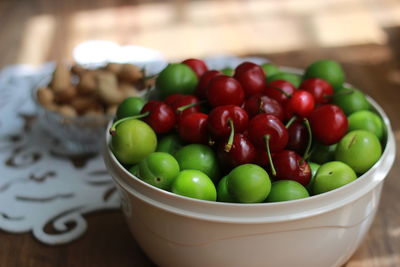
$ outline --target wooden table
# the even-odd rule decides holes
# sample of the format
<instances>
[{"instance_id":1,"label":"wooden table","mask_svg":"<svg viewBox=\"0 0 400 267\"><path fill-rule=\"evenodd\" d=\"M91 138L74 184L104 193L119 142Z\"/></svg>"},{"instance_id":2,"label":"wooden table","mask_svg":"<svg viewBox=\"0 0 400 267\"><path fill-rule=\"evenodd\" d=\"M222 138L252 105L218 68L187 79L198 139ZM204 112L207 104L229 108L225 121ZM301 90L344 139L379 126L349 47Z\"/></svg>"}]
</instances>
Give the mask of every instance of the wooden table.
<instances>
[{"instance_id":1,"label":"wooden table","mask_svg":"<svg viewBox=\"0 0 400 267\"><path fill-rule=\"evenodd\" d=\"M347 80L377 100L384 108L391 120L396 137L397 147L400 147L400 40L400 28L396 26L380 28L388 39L383 42L367 40L364 44L325 47L321 45L312 44L280 52L260 49L251 49L251 45L242 43L240 51L227 45L227 49L242 55L255 55L270 58L275 64L298 67L304 67L314 60L322 58L331 58L341 62L347 75ZM120 211L112 211L87 215L88 230L81 238L70 244L52 247L41 244L32 238L31 234L11 234L0 231L0 266L41 266L149 266L153 265L142 252L130 234ZM117 8L110 13L114 20L119 15L126 18L118 8L129 4L123 0L122 2L104 1L68 1L58 3L54 1L1 1L0 6L0 20L3 27L1 31L0 46L3 52L0 58L0 66L22 62L39 63L49 60L70 58L71 52L70 46L82 37L74 31L68 31L68 26L62 23L55 27L52 42L43 49L44 41L37 38L45 37L39 29L39 36L23 36L19 31L23 28L30 28L28 16L44 20L65 22L71 11L84 11L93 8ZM371 229L361 246L345 266L350 267L390 267L400 266L400 203L399 199L400 185L398 178L400 167L397 161L385 182L379 210ZM196 50L193 55L200 56L207 54L208 50ZM52 20L45 16L50 14L56 15ZM381 1L390 7L392 1ZM43 54L39 57L30 54L35 52ZM118 41L123 42L123 30ZM180 6L186 1L176 1ZM65 37L60 30L69 33ZM88 39L92 38L91 33L87 33ZM184 12L181 6L176 10ZM356 1L360 6L363 1Z\"/></svg>"}]
</instances>

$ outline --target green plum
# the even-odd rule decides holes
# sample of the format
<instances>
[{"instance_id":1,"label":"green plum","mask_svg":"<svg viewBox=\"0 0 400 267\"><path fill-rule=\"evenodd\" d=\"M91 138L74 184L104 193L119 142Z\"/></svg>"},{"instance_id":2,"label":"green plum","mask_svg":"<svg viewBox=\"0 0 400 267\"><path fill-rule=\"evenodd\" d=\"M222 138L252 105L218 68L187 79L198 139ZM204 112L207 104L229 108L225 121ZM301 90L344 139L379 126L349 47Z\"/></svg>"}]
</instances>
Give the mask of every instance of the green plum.
<instances>
[{"instance_id":1,"label":"green plum","mask_svg":"<svg viewBox=\"0 0 400 267\"><path fill-rule=\"evenodd\" d=\"M222 69L219 71L226 75L231 76L235 75L234 74L234 69L228 67L223 69Z\"/></svg>"},{"instance_id":2,"label":"green plum","mask_svg":"<svg viewBox=\"0 0 400 267\"><path fill-rule=\"evenodd\" d=\"M139 178L139 164L138 164L131 166L128 170L130 173Z\"/></svg>"},{"instance_id":3,"label":"green plum","mask_svg":"<svg viewBox=\"0 0 400 267\"><path fill-rule=\"evenodd\" d=\"M227 186L227 177L229 176L224 176L219 182L217 188L217 200L220 202L235 202L234 198L230 196Z\"/></svg>"},{"instance_id":4,"label":"green plum","mask_svg":"<svg viewBox=\"0 0 400 267\"><path fill-rule=\"evenodd\" d=\"M364 94L359 90L352 88L342 88L335 93L333 99L333 104L335 104L342 108L344 112L347 116L357 111L364 110L368 110L370 107L370 105Z\"/></svg>"},{"instance_id":5,"label":"green plum","mask_svg":"<svg viewBox=\"0 0 400 267\"><path fill-rule=\"evenodd\" d=\"M162 189L169 190L171 184L174 179L178 174L180 170L179 164L173 156L167 153L163 152L154 152L150 154L138 164L139 166L139 178L144 181L152 185Z\"/></svg>"},{"instance_id":6,"label":"green plum","mask_svg":"<svg viewBox=\"0 0 400 267\"><path fill-rule=\"evenodd\" d=\"M335 89L339 89L345 81L345 75L343 70L341 66L336 62L332 60L328 60L320 60L313 63L307 67L304 75L304 79L313 78L319 78L325 80L331 84Z\"/></svg>"},{"instance_id":7,"label":"green plum","mask_svg":"<svg viewBox=\"0 0 400 267\"><path fill-rule=\"evenodd\" d=\"M142 160L148 155L156 150L157 144L157 137L155 133L151 127L147 124L140 120L134 119L125 121L117 125L115 134L111 140L111 149L116 157L122 164L131 165L139 163Z\"/></svg>"},{"instance_id":8,"label":"green plum","mask_svg":"<svg viewBox=\"0 0 400 267\"><path fill-rule=\"evenodd\" d=\"M308 162L308 164L311 170L311 179L309 183L306 187L309 191L311 191L313 182L314 182L315 178L317 172L320 167L320 165L316 163L312 162Z\"/></svg>"},{"instance_id":9,"label":"green plum","mask_svg":"<svg viewBox=\"0 0 400 267\"><path fill-rule=\"evenodd\" d=\"M330 191L345 185L357 179L357 175L351 167L344 163L339 161L332 161L322 165L318 170L313 184L312 189L313 194L319 194Z\"/></svg>"},{"instance_id":10,"label":"green plum","mask_svg":"<svg viewBox=\"0 0 400 267\"><path fill-rule=\"evenodd\" d=\"M273 182L271 186L271 190L266 200L266 202L277 202L293 200L309 197L309 194L307 190L304 186L297 182L292 180L278 180L280 181Z\"/></svg>"},{"instance_id":11,"label":"green plum","mask_svg":"<svg viewBox=\"0 0 400 267\"><path fill-rule=\"evenodd\" d=\"M196 170L182 170L178 175L173 181L171 187L171 192L180 195L189 197L203 200L216 201L217 196L217 192L214 184L210 178L204 173L200 171Z\"/></svg>"},{"instance_id":12,"label":"green plum","mask_svg":"<svg viewBox=\"0 0 400 267\"><path fill-rule=\"evenodd\" d=\"M337 144L329 145L324 145L319 143L315 143L312 149L312 152L310 158L311 161L320 164L334 160L334 156L336 149Z\"/></svg>"},{"instance_id":13,"label":"green plum","mask_svg":"<svg viewBox=\"0 0 400 267\"><path fill-rule=\"evenodd\" d=\"M382 141L385 131L385 127L383 122L379 115L373 112L366 110L363 110L355 112L348 117L349 127L348 126L348 131L359 130L366 130L371 132L375 134L378 138L378 139Z\"/></svg>"},{"instance_id":14,"label":"green plum","mask_svg":"<svg viewBox=\"0 0 400 267\"><path fill-rule=\"evenodd\" d=\"M200 144L191 144L181 148L181 149L176 152L175 156L182 170L192 169L193 170L198 170L203 172L207 175L216 183L220 177L220 175L217 158L214 151L208 146Z\"/></svg>"},{"instance_id":15,"label":"green plum","mask_svg":"<svg viewBox=\"0 0 400 267\"><path fill-rule=\"evenodd\" d=\"M175 155L177 151L183 147L184 145L183 141L175 134L171 134L161 138L158 143L157 150L155 151L160 152L164 152L168 153L172 155Z\"/></svg>"},{"instance_id":16,"label":"green plum","mask_svg":"<svg viewBox=\"0 0 400 267\"><path fill-rule=\"evenodd\" d=\"M277 66L273 64L267 63L259 65L262 67L267 78L274 75L279 73L281 72Z\"/></svg>"},{"instance_id":17,"label":"green plum","mask_svg":"<svg viewBox=\"0 0 400 267\"><path fill-rule=\"evenodd\" d=\"M370 132L363 130L355 130L346 134L341 140L338 144L335 154L335 160L341 161L349 165L353 170L359 174L362 174L372 167L379 159L382 153L382 148L379 140L376 135Z\"/></svg>"},{"instance_id":18,"label":"green plum","mask_svg":"<svg viewBox=\"0 0 400 267\"><path fill-rule=\"evenodd\" d=\"M291 73L281 72L267 77L267 82L271 82L277 80L282 80L290 82L294 87L298 88L300 85L302 81L302 77L299 75Z\"/></svg>"},{"instance_id":19,"label":"green plum","mask_svg":"<svg viewBox=\"0 0 400 267\"><path fill-rule=\"evenodd\" d=\"M127 117L139 115L142 109L146 102L143 98L139 97L128 97L120 103L117 109L116 113L116 117L118 120Z\"/></svg>"},{"instance_id":20,"label":"green plum","mask_svg":"<svg viewBox=\"0 0 400 267\"><path fill-rule=\"evenodd\" d=\"M244 164L236 167L229 173L227 180L227 185L229 194L237 201L241 203L259 203L264 201L267 197L270 192L271 188L271 182L268 173L264 169L257 165L253 164Z\"/></svg>"},{"instance_id":21,"label":"green plum","mask_svg":"<svg viewBox=\"0 0 400 267\"><path fill-rule=\"evenodd\" d=\"M161 71L156 80L156 87L160 91L162 96L165 97L172 94L193 94L196 88L198 81L197 75L188 65L181 63L177 63L173 64L170 64L165 68Z\"/></svg>"}]
</instances>

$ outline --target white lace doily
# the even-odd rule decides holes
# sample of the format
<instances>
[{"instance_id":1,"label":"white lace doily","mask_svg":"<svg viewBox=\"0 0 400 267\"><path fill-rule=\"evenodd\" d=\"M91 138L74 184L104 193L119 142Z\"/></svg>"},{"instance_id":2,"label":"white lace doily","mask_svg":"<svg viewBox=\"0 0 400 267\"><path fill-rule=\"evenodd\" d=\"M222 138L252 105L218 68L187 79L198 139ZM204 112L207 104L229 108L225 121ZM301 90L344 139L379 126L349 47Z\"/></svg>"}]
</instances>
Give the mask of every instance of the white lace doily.
<instances>
[{"instance_id":1,"label":"white lace doily","mask_svg":"<svg viewBox=\"0 0 400 267\"><path fill-rule=\"evenodd\" d=\"M51 73L54 65L50 63L37 69L27 66L13 66L3 69L0 73L0 229L8 232L17 233L32 232L35 238L46 244L61 244L69 242L77 238L85 232L87 225L83 215L98 210L119 208L120 203L119 198L113 183L106 170L102 159L100 155L90 158L69 158L58 156L51 151L55 141L45 134L35 123L35 110L30 95L31 89L42 77ZM266 60L254 58L216 57L205 60L211 69L220 69L226 67L233 67L245 60L261 63ZM164 67L166 63L161 61L156 64L152 63L147 66L147 73L155 73Z\"/></svg>"}]
</instances>

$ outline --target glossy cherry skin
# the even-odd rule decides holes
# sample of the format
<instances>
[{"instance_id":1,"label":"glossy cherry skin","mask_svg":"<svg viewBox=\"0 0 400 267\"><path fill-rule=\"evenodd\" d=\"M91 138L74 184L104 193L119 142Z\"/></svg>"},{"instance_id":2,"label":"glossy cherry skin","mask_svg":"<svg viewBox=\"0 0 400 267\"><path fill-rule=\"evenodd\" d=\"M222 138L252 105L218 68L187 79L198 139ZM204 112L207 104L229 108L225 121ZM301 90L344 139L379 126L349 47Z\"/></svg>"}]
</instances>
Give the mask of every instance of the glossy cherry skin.
<instances>
[{"instance_id":1,"label":"glossy cherry skin","mask_svg":"<svg viewBox=\"0 0 400 267\"><path fill-rule=\"evenodd\" d=\"M313 135L320 142L325 145L329 145L337 143L345 134L348 128L348 121L346 116L341 108L335 105L330 104L326 104L321 106L317 108L310 114L309 119Z\"/></svg>"},{"instance_id":2,"label":"glossy cherry skin","mask_svg":"<svg viewBox=\"0 0 400 267\"><path fill-rule=\"evenodd\" d=\"M286 149L292 150L301 155L303 155L306 149L308 142L309 138L306 126L302 122L298 121L296 121L290 125L288 129L289 139Z\"/></svg>"},{"instance_id":3,"label":"glossy cherry skin","mask_svg":"<svg viewBox=\"0 0 400 267\"><path fill-rule=\"evenodd\" d=\"M219 71L215 70L211 70L204 73L199 80L196 90L196 95L203 99L204 98L206 98L206 95L207 89L211 80L212 79L217 76L223 74Z\"/></svg>"},{"instance_id":4,"label":"glossy cherry skin","mask_svg":"<svg viewBox=\"0 0 400 267\"><path fill-rule=\"evenodd\" d=\"M290 97L296 90L296 88L289 82L281 80L278 80L268 83L263 93L279 102L279 103L284 104L288 101Z\"/></svg>"},{"instance_id":5,"label":"glossy cherry skin","mask_svg":"<svg viewBox=\"0 0 400 267\"><path fill-rule=\"evenodd\" d=\"M174 126L176 122L176 117L174 112L170 106L161 101L151 100L144 106L141 112L142 114L148 112L149 112L149 115L143 118L143 122L144 121L150 125L156 133L166 133L170 131Z\"/></svg>"},{"instance_id":6,"label":"glossy cherry skin","mask_svg":"<svg viewBox=\"0 0 400 267\"><path fill-rule=\"evenodd\" d=\"M243 104L245 95L242 87L236 79L226 75L217 75L216 77L212 78L209 84L207 91L207 98L210 105L214 107L226 105L235 105L240 106Z\"/></svg>"},{"instance_id":7,"label":"glossy cherry skin","mask_svg":"<svg viewBox=\"0 0 400 267\"><path fill-rule=\"evenodd\" d=\"M256 156L256 150L254 146L247 137L240 133L234 135L232 147L229 152L226 152L225 149L226 142L221 142L218 147L217 155L223 165L228 168L233 168L239 165L245 164L253 162Z\"/></svg>"},{"instance_id":8,"label":"glossy cherry skin","mask_svg":"<svg viewBox=\"0 0 400 267\"><path fill-rule=\"evenodd\" d=\"M208 141L208 134L207 123L208 115L200 112L194 112L196 113L191 113L183 117L180 122L178 128L178 132L180 137L185 141L192 143L201 143L206 144Z\"/></svg>"},{"instance_id":9,"label":"glossy cherry skin","mask_svg":"<svg viewBox=\"0 0 400 267\"><path fill-rule=\"evenodd\" d=\"M262 67L256 64L249 62L245 62L236 67L234 75L234 78L236 78L242 86L245 92L246 98L253 95L262 93L266 86L266 77L264 71Z\"/></svg>"},{"instance_id":10,"label":"glossy cherry skin","mask_svg":"<svg viewBox=\"0 0 400 267\"><path fill-rule=\"evenodd\" d=\"M250 120L248 130L249 137L253 144L258 147L265 148L266 144L265 136L270 135L269 147L271 152L275 152L284 149L288 142L288 131L282 123L276 116L265 114L258 114Z\"/></svg>"},{"instance_id":11,"label":"glossy cherry skin","mask_svg":"<svg viewBox=\"0 0 400 267\"><path fill-rule=\"evenodd\" d=\"M311 113L314 108L315 104L314 98L312 94L306 91L302 90L296 90L292 95L286 104L286 108L287 116L290 117L293 115L296 115L302 117L307 117Z\"/></svg>"},{"instance_id":12,"label":"glossy cherry skin","mask_svg":"<svg viewBox=\"0 0 400 267\"><path fill-rule=\"evenodd\" d=\"M234 128L234 133L241 133L245 131L248 125L248 116L245 110L238 106L230 105L220 106L213 109L209 114L208 124L208 128L210 132L214 137L219 138L227 138L231 131L229 123L229 119L233 122Z\"/></svg>"},{"instance_id":13,"label":"glossy cherry skin","mask_svg":"<svg viewBox=\"0 0 400 267\"><path fill-rule=\"evenodd\" d=\"M181 95L180 97L176 97L174 100L169 103L170 107L172 108L176 115L177 120L178 124L182 117L187 115L188 114L196 112L200 112L201 105L197 105L190 107L186 108L183 110L179 110L181 107L193 104L199 103L200 101L196 96L190 95Z\"/></svg>"},{"instance_id":14,"label":"glossy cherry skin","mask_svg":"<svg viewBox=\"0 0 400 267\"><path fill-rule=\"evenodd\" d=\"M192 59L187 59L182 62L184 64L188 65L196 74L199 79L207 70L208 72L208 68L207 66L203 60L191 58Z\"/></svg>"},{"instance_id":15,"label":"glossy cherry skin","mask_svg":"<svg viewBox=\"0 0 400 267\"><path fill-rule=\"evenodd\" d=\"M320 104L324 104L329 103L332 99L334 92L334 91L331 85L326 81L322 79L318 78L311 78L303 81L299 87L299 89L308 91L310 93L314 96L315 102L317 105Z\"/></svg>"},{"instance_id":16,"label":"glossy cherry skin","mask_svg":"<svg viewBox=\"0 0 400 267\"><path fill-rule=\"evenodd\" d=\"M274 99L262 94L258 94L250 97L246 100L244 104L244 108L247 112L250 118L260 113L263 113L273 115L277 117L281 120L285 119L284 118L284 111L282 106L279 102Z\"/></svg>"},{"instance_id":17,"label":"glossy cherry skin","mask_svg":"<svg viewBox=\"0 0 400 267\"><path fill-rule=\"evenodd\" d=\"M311 177L311 170L307 162L300 156L296 152L289 150L283 150L274 154L272 158L276 172L275 178L279 180L292 180L296 181L305 186L309 184Z\"/></svg>"}]
</instances>

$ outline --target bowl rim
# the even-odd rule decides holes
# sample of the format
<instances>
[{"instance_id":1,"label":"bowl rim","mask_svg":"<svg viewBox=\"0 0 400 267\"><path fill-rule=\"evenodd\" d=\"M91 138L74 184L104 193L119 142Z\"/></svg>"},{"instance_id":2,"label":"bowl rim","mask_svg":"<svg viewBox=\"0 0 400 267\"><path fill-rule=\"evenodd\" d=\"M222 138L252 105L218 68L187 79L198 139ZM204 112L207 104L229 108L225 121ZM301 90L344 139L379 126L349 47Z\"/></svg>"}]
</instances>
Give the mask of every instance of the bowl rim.
<instances>
[{"instance_id":1,"label":"bowl rim","mask_svg":"<svg viewBox=\"0 0 400 267\"><path fill-rule=\"evenodd\" d=\"M175 194L171 192L157 188L141 180L126 170L113 154L110 147L111 136L107 133L111 123L107 126L106 136L103 148L103 155L107 168L114 180L120 186L132 194L139 196L141 200L165 210L188 217L211 221L246 223L274 222L296 220L321 214L337 209L363 196L377 186L384 180L391 168L394 162L396 151L395 142L389 118L377 102L367 95L367 99L380 115L386 127L386 141L384 149L379 160L366 172L350 183L325 193L311 196L307 198L300 199L281 202L263 203L238 203L216 202L196 199ZM253 216L264 209L271 209L276 212L291 208L295 210L301 206L305 207L313 202L312 208L298 211L292 214L268 214L271 216ZM212 207L219 209L230 210L231 214L235 210L236 216L232 215L228 215L208 214L208 208ZM300 74L304 72L299 69L290 67L280 67L282 70L296 74ZM243 209L251 209L254 211L249 213L250 218L245 218ZM355 194L348 194L348 191L362 185L363 190L354 190ZM197 207L198 211L192 211L185 206ZM177 205L180 201L183 206L178 208L171 203L173 202ZM339 201L333 201L334 197L342 196ZM318 208L317 203L326 203ZM366 178L372 180L367 184ZM345 82L345 86L351 86L351 85ZM379 170L383 165L385 170ZM159 200L163 197L166 201ZM147 191L149 195L142 193ZM142 188L133 188L138 186ZM134 182L134 187L131 182Z\"/></svg>"}]
</instances>

